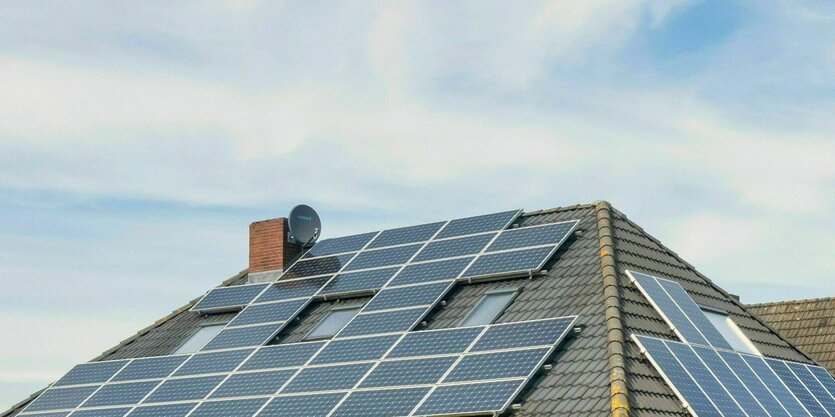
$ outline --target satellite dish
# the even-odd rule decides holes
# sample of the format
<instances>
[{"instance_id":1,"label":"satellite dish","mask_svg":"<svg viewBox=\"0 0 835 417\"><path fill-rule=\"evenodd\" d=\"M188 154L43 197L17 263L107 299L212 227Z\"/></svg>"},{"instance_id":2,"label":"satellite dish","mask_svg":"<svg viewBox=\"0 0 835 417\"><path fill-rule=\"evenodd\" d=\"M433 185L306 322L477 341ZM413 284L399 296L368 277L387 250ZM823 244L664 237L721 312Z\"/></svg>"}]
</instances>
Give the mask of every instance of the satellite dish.
<instances>
[{"instance_id":1,"label":"satellite dish","mask_svg":"<svg viewBox=\"0 0 835 417\"><path fill-rule=\"evenodd\" d=\"M321 224L319 216L313 208L303 204L295 206L290 212L289 217L289 226L290 240L295 242L304 247L313 244L319 237L321 230Z\"/></svg>"}]
</instances>

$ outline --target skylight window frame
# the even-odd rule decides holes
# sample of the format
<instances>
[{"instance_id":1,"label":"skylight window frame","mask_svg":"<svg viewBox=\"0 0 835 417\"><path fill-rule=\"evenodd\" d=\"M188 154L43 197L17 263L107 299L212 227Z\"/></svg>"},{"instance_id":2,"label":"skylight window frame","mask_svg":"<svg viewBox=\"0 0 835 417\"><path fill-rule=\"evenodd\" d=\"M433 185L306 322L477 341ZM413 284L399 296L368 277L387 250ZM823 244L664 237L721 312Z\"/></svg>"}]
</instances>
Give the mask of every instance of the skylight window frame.
<instances>
[{"instance_id":1,"label":"skylight window frame","mask_svg":"<svg viewBox=\"0 0 835 417\"><path fill-rule=\"evenodd\" d=\"M518 287L514 288L507 287L509 288L498 288L489 290L483 294L466 315L456 325L457 328L478 326L495 324L495 321L502 315L521 292L521 288ZM491 321L487 323L468 324L467 321L471 318L478 308L488 297L497 295L498 294L509 294L511 295L495 315Z\"/></svg>"},{"instance_id":2,"label":"skylight window frame","mask_svg":"<svg viewBox=\"0 0 835 417\"><path fill-rule=\"evenodd\" d=\"M188 355L198 353L205 346L231 322L231 320L226 321L209 323L203 323L199 325L196 331L174 349L169 355ZM209 327L218 327L218 330L201 345L197 346L195 350L186 352L179 351L204 329Z\"/></svg>"},{"instance_id":3,"label":"skylight window frame","mask_svg":"<svg viewBox=\"0 0 835 417\"><path fill-rule=\"evenodd\" d=\"M743 353L755 356L763 356L762 352L759 350L753 342L731 318L729 312L723 309L697 303L697 305L702 311L711 323L734 349L732 351L739 353ZM748 350L739 350L732 341L727 338L725 333L714 322L711 318L710 314L717 316L724 316L727 328Z\"/></svg>"},{"instance_id":4,"label":"skylight window frame","mask_svg":"<svg viewBox=\"0 0 835 417\"><path fill-rule=\"evenodd\" d=\"M317 323L304 337L302 341L306 342L315 341L327 340L331 339L335 336L351 322L362 310L365 304L366 303L354 303L332 308L322 319L320 319ZM355 313L338 329L330 335L312 336L316 330L320 328L325 322L325 321L335 313L341 311L346 311L349 310L355 310Z\"/></svg>"}]
</instances>

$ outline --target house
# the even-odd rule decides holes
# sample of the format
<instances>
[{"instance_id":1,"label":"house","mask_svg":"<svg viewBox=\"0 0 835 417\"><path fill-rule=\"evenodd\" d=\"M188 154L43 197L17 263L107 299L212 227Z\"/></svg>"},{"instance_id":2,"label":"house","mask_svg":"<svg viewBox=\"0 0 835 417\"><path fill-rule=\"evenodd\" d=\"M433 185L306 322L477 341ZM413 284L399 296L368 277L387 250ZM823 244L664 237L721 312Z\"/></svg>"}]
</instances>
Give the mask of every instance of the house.
<instances>
[{"instance_id":1,"label":"house","mask_svg":"<svg viewBox=\"0 0 835 417\"><path fill-rule=\"evenodd\" d=\"M835 297L776 302L747 305L748 310L764 321L791 343L833 373L835 373Z\"/></svg>"},{"instance_id":2,"label":"house","mask_svg":"<svg viewBox=\"0 0 835 417\"><path fill-rule=\"evenodd\" d=\"M300 250L287 243L285 218L251 224L249 268L64 376L46 392L35 394L2 415L65 416L74 408L73 417L164 416L344 416L465 415L661 417L835 415L835 381L810 358L754 315L738 301L608 203L595 203L527 212L513 211L321 241L299 261ZM220 392L233 392L234 400L214 400ZM270 395L248 395L267 386ZM195 368L208 376L193 378ZM261 304L262 300L298 300ZM534 249L507 249L527 245Z\"/></svg>"}]
</instances>

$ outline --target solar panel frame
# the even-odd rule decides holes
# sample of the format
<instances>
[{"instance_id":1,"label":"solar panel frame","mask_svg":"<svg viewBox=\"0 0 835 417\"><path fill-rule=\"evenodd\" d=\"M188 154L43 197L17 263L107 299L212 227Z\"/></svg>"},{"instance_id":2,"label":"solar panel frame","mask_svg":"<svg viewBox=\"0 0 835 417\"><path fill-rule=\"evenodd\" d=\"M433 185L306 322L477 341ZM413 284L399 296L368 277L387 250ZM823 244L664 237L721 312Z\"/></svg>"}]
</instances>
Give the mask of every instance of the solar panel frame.
<instances>
[{"instance_id":1,"label":"solar panel frame","mask_svg":"<svg viewBox=\"0 0 835 417\"><path fill-rule=\"evenodd\" d=\"M733 350L733 348L710 321L706 317L703 312L678 282L667 279L656 277L659 283L670 296L680 309L700 332L711 346L722 349Z\"/></svg>"},{"instance_id":2,"label":"solar panel frame","mask_svg":"<svg viewBox=\"0 0 835 417\"><path fill-rule=\"evenodd\" d=\"M310 301L310 297L291 300L279 301L260 304L251 304L246 307L239 313L235 317L226 327L231 327L256 324L288 321L296 316Z\"/></svg>"},{"instance_id":3,"label":"solar panel frame","mask_svg":"<svg viewBox=\"0 0 835 417\"><path fill-rule=\"evenodd\" d=\"M742 358L741 356L734 352L717 350L717 352L724 361L742 381L744 381L746 387L751 393L769 413L771 417L792 417L784 406Z\"/></svg>"},{"instance_id":4,"label":"solar panel frame","mask_svg":"<svg viewBox=\"0 0 835 417\"><path fill-rule=\"evenodd\" d=\"M524 384L524 379L482 382L462 384L442 385L435 387L411 415L416 416L435 416L481 414L494 413L498 415L506 409L521 390ZM459 401L466 400L467 390L477 390L480 397L491 398L491 402L479 406L471 405L463 405L453 408L449 408L449 401ZM433 404L433 400L447 402L439 404ZM477 399L471 402L476 403ZM447 409L441 406L446 405Z\"/></svg>"},{"instance_id":5,"label":"solar panel frame","mask_svg":"<svg viewBox=\"0 0 835 417\"><path fill-rule=\"evenodd\" d=\"M382 288L402 267L399 266L375 269L340 273L334 276L316 295L326 297L372 291Z\"/></svg>"},{"instance_id":6,"label":"solar panel frame","mask_svg":"<svg viewBox=\"0 0 835 417\"><path fill-rule=\"evenodd\" d=\"M553 346L544 348L539 348L469 354L464 355L443 379L444 383L527 377L538 370L553 351Z\"/></svg>"},{"instance_id":7,"label":"solar panel frame","mask_svg":"<svg viewBox=\"0 0 835 417\"><path fill-rule=\"evenodd\" d=\"M117 360L113 361L89 362L77 365L73 368L56 382L52 386L56 387L97 383L104 383L108 381L128 364L129 360Z\"/></svg>"},{"instance_id":8,"label":"solar panel frame","mask_svg":"<svg viewBox=\"0 0 835 417\"><path fill-rule=\"evenodd\" d=\"M176 370L172 376L186 376L228 372L235 371L256 349L236 349L224 351L197 353L193 355L182 365Z\"/></svg>"},{"instance_id":9,"label":"solar panel frame","mask_svg":"<svg viewBox=\"0 0 835 417\"><path fill-rule=\"evenodd\" d=\"M406 333L386 356L387 359L396 358L412 358L439 355L456 354L465 352L477 339L488 326L469 327L446 329L427 330Z\"/></svg>"},{"instance_id":10,"label":"solar panel frame","mask_svg":"<svg viewBox=\"0 0 835 417\"><path fill-rule=\"evenodd\" d=\"M355 338L330 340L328 344L317 353L310 362L310 364L318 365L371 360L377 360L383 357L400 339L403 335L397 334L377 336L374 335Z\"/></svg>"},{"instance_id":11,"label":"solar panel frame","mask_svg":"<svg viewBox=\"0 0 835 417\"><path fill-rule=\"evenodd\" d=\"M485 250L485 252L492 252L539 246L550 245L560 246L569 238L579 225L579 220L570 220L554 223L550 223L502 230L497 237Z\"/></svg>"},{"instance_id":12,"label":"solar panel frame","mask_svg":"<svg viewBox=\"0 0 835 417\"><path fill-rule=\"evenodd\" d=\"M223 329L201 348L199 352L256 346L263 345L270 340L285 326L286 322L274 323L240 327L227 327Z\"/></svg>"},{"instance_id":13,"label":"solar panel frame","mask_svg":"<svg viewBox=\"0 0 835 417\"><path fill-rule=\"evenodd\" d=\"M226 375L212 375L187 378L168 379L164 381L142 401L143 404L173 402L178 401L191 401L200 400L205 398L226 379Z\"/></svg>"},{"instance_id":14,"label":"solar panel frame","mask_svg":"<svg viewBox=\"0 0 835 417\"><path fill-rule=\"evenodd\" d=\"M808 412L814 416L824 416L831 415L811 392L783 361L769 358L763 358L771 369L788 388L800 402Z\"/></svg>"},{"instance_id":15,"label":"solar panel frame","mask_svg":"<svg viewBox=\"0 0 835 417\"><path fill-rule=\"evenodd\" d=\"M771 381L777 382L772 384L767 384L767 387L789 413L793 416L809 417L811 416L806 408L789 388L769 366L762 357L742 354L739 356L747 363L749 367L758 377L762 382Z\"/></svg>"},{"instance_id":16,"label":"solar panel frame","mask_svg":"<svg viewBox=\"0 0 835 417\"><path fill-rule=\"evenodd\" d=\"M431 389L428 387L417 387L413 388L403 388L357 391L350 392L345 400L335 408L329 417L391 417L408 415L424 398Z\"/></svg>"},{"instance_id":17,"label":"solar panel frame","mask_svg":"<svg viewBox=\"0 0 835 417\"><path fill-rule=\"evenodd\" d=\"M809 370L827 390L832 397L835 398L835 378L825 369L819 366L810 365L806 365Z\"/></svg>"},{"instance_id":18,"label":"solar panel frame","mask_svg":"<svg viewBox=\"0 0 835 417\"><path fill-rule=\"evenodd\" d=\"M835 410L835 400L822 384L818 380L808 369L804 364L782 361L794 374L796 378L800 380L810 393L817 399L819 404L831 415Z\"/></svg>"},{"instance_id":19,"label":"solar panel frame","mask_svg":"<svg viewBox=\"0 0 835 417\"><path fill-rule=\"evenodd\" d=\"M307 252L306 256L313 257L320 257L344 253L359 251L366 247L379 233L375 231L361 234L327 239L318 242Z\"/></svg>"},{"instance_id":20,"label":"solar panel frame","mask_svg":"<svg viewBox=\"0 0 835 417\"><path fill-rule=\"evenodd\" d=\"M328 275L318 277L283 280L273 283L267 287L264 291L253 303L260 303L289 300L304 297L311 297L315 295L328 283L332 276Z\"/></svg>"},{"instance_id":21,"label":"solar panel frame","mask_svg":"<svg viewBox=\"0 0 835 417\"><path fill-rule=\"evenodd\" d=\"M136 407L129 413L129 417L184 417L195 408L198 403L196 402L192 402L189 403L141 406Z\"/></svg>"},{"instance_id":22,"label":"solar panel frame","mask_svg":"<svg viewBox=\"0 0 835 417\"><path fill-rule=\"evenodd\" d=\"M682 402L684 408L697 417L723 417L712 401L669 349L662 339L633 334L632 339L639 346L645 357L649 360L665 381L667 386L671 389Z\"/></svg>"},{"instance_id":23,"label":"solar panel frame","mask_svg":"<svg viewBox=\"0 0 835 417\"><path fill-rule=\"evenodd\" d=\"M453 280L447 281L435 282L405 287L385 288L381 291L364 306L363 312L381 311L390 309L420 306L430 306L436 304L440 299L444 297L454 284Z\"/></svg>"},{"instance_id":24,"label":"solar panel frame","mask_svg":"<svg viewBox=\"0 0 835 417\"><path fill-rule=\"evenodd\" d=\"M296 369L285 369L283 370L275 370L246 373L238 373L232 374L215 389L209 397L213 399L265 395L272 395L278 392L296 373Z\"/></svg>"},{"instance_id":25,"label":"solar panel frame","mask_svg":"<svg viewBox=\"0 0 835 417\"><path fill-rule=\"evenodd\" d=\"M270 284L266 283L258 283L254 284L245 284L214 288L207 293L200 301L191 308L191 311L203 313L215 312L232 311L239 309L247 305L257 298L261 293Z\"/></svg>"},{"instance_id":26,"label":"solar panel frame","mask_svg":"<svg viewBox=\"0 0 835 417\"><path fill-rule=\"evenodd\" d=\"M522 214L522 210L507 211L456 219L451 220L436 234L435 239L447 238L461 236L505 229Z\"/></svg>"},{"instance_id":27,"label":"solar panel frame","mask_svg":"<svg viewBox=\"0 0 835 417\"><path fill-rule=\"evenodd\" d=\"M71 416L78 417L121 417L126 415L130 410L131 412L131 407L121 407L117 408L95 409L77 410L72 412Z\"/></svg>"},{"instance_id":28,"label":"solar panel frame","mask_svg":"<svg viewBox=\"0 0 835 417\"><path fill-rule=\"evenodd\" d=\"M700 359L695 353L689 345L665 340L665 344L673 354L679 362L708 396L724 417L747 417L745 413L733 397Z\"/></svg>"},{"instance_id":29,"label":"solar panel frame","mask_svg":"<svg viewBox=\"0 0 835 417\"><path fill-rule=\"evenodd\" d=\"M340 402L345 396L347 392L340 392L336 393L314 394L291 395L274 397L259 413L257 417L326 417Z\"/></svg>"},{"instance_id":30,"label":"solar panel frame","mask_svg":"<svg viewBox=\"0 0 835 417\"><path fill-rule=\"evenodd\" d=\"M170 375L191 356L187 354L185 355L174 355L154 357L139 358L131 360L129 364L124 367L113 377L111 381L126 381L148 379L164 378Z\"/></svg>"},{"instance_id":31,"label":"solar panel frame","mask_svg":"<svg viewBox=\"0 0 835 417\"><path fill-rule=\"evenodd\" d=\"M418 307L399 310L378 312L360 313L356 315L336 334L335 338L390 333L395 333L404 332L412 329L425 315L429 309L425 307Z\"/></svg>"},{"instance_id":32,"label":"solar panel frame","mask_svg":"<svg viewBox=\"0 0 835 417\"><path fill-rule=\"evenodd\" d=\"M634 284L664 320L680 340L695 344L710 346L707 340L661 285L658 281L656 277L636 271L626 270L626 273Z\"/></svg>"},{"instance_id":33,"label":"solar panel frame","mask_svg":"<svg viewBox=\"0 0 835 417\"><path fill-rule=\"evenodd\" d=\"M280 390L280 394L345 390L349 390L362 380L375 363L371 362L365 362L363 363L357 363L341 365L333 365L310 367L303 368Z\"/></svg>"},{"instance_id":34,"label":"solar panel frame","mask_svg":"<svg viewBox=\"0 0 835 417\"><path fill-rule=\"evenodd\" d=\"M86 400L80 407L83 408L107 406L133 405L138 403L156 387L160 384L160 380L151 380L153 381L130 382L110 384L104 385Z\"/></svg>"},{"instance_id":35,"label":"solar panel frame","mask_svg":"<svg viewBox=\"0 0 835 417\"><path fill-rule=\"evenodd\" d=\"M464 272L460 277L472 279L476 278L499 277L540 271L545 263L551 258L558 248L555 246L538 247L518 249L507 251L486 253L479 256Z\"/></svg>"},{"instance_id":36,"label":"solar panel frame","mask_svg":"<svg viewBox=\"0 0 835 417\"><path fill-rule=\"evenodd\" d=\"M284 273L278 281L313 277L328 275L332 275L342 270L357 254L357 252L347 253L348 254L331 255L313 258L303 258L297 261L284 272Z\"/></svg>"},{"instance_id":37,"label":"solar panel frame","mask_svg":"<svg viewBox=\"0 0 835 417\"><path fill-rule=\"evenodd\" d=\"M473 235L430 241L418 252L412 261L417 262L453 258L479 254L491 243L496 236L498 232L490 232Z\"/></svg>"},{"instance_id":38,"label":"solar panel frame","mask_svg":"<svg viewBox=\"0 0 835 417\"><path fill-rule=\"evenodd\" d=\"M457 364L460 354L450 356L438 356L426 358L405 359L382 361L364 378L358 386L360 388L375 388L418 385L436 384L440 381L453 365Z\"/></svg>"},{"instance_id":39,"label":"solar panel frame","mask_svg":"<svg viewBox=\"0 0 835 417\"><path fill-rule=\"evenodd\" d=\"M22 410L22 413L38 411L69 409L75 408L85 401L101 387L101 385L86 386L62 387L49 388L42 393Z\"/></svg>"},{"instance_id":40,"label":"solar panel frame","mask_svg":"<svg viewBox=\"0 0 835 417\"><path fill-rule=\"evenodd\" d=\"M281 344L261 347L244 361L237 370L241 371L264 370L297 367L304 365L320 351L325 346L326 342L320 341L302 342L283 345Z\"/></svg>"},{"instance_id":41,"label":"solar panel frame","mask_svg":"<svg viewBox=\"0 0 835 417\"><path fill-rule=\"evenodd\" d=\"M389 282L388 286L396 286L430 282L442 280L453 279L460 277L463 272L472 262L477 257L473 256L467 256L465 257L419 263L415 263L407 265Z\"/></svg>"},{"instance_id":42,"label":"solar panel frame","mask_svg":"<svg viewBox=\"0 0 835 417\"><path fill-rule=\"evenodd\" d=\"M768 413L756 398L754 394L749 391L747 386L739 377L724 361L715 349L701 346L691 346L694 352L715 377L748 416L766 416Z\"/></svg>"},{"instance_id":43,"label":"solar panel frame","mask_svg":"<svg viewBox=\"0 0 835 417\"><path fill-rule=\"evenodd\" d=\"M424 245L419 243L400 246L389 247L378 249L362 251L344 267L344 271L355 271L364 269L379 268L396 265L401 265L407 263Z\"/></svg>"},{"instance_id":44,"label":"solar panel frame","mask_svg":"<svg viewBox=\"0 0 835 417\"><path fill-rule=\"evenodd\" d=\"M445 221L419 225L383 230L370 243L367 248L372 249L405 244L421 242L429 240L448 222Z\"/></svg>"},{"instance_id":45,"label":"solar panel frame","mask_svg":"<svg viewBox=\"0 0 835 417\"><path fill-rule=\"evenodd\" d=\"M555 346L561 343L573 326L578 316L560 317L492 325L487 328L470 349L469 352L477 352L537 346Z\"/></svg>"},{"instance_id":46,"label":"solar panel frame","mask_svg":"<svg viewBox=\"0 0 835 417\"><path fill-rule=\"evenodd\" d=\"M192 411L189 417L250 417L266 403L269 398L255 398L251 399L240 399L205 402L200 403L197 408Z\"/></svg>"}]
</instances>

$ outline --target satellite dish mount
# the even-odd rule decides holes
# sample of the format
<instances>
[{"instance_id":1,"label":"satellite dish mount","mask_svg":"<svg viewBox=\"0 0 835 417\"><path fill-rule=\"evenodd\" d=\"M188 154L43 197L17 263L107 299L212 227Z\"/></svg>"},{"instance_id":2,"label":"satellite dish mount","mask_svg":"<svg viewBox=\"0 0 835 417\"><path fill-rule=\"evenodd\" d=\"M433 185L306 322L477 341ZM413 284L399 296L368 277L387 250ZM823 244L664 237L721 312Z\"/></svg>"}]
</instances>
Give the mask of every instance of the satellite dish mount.
<instances>
[{"instance_id":1,"label":"satellite dish mount","mask_svg":"<svg viewBox=\"0 0 835 417\"><path fill-rule=\"evenodd\" d=\"M298 244L303 248L313 245L319 237L321 232L321 224L319 216L314 209L306 205L302 204L296 206L290 211L288 224L289 230L288 241Z\"/></svg>"}]
</instances>

